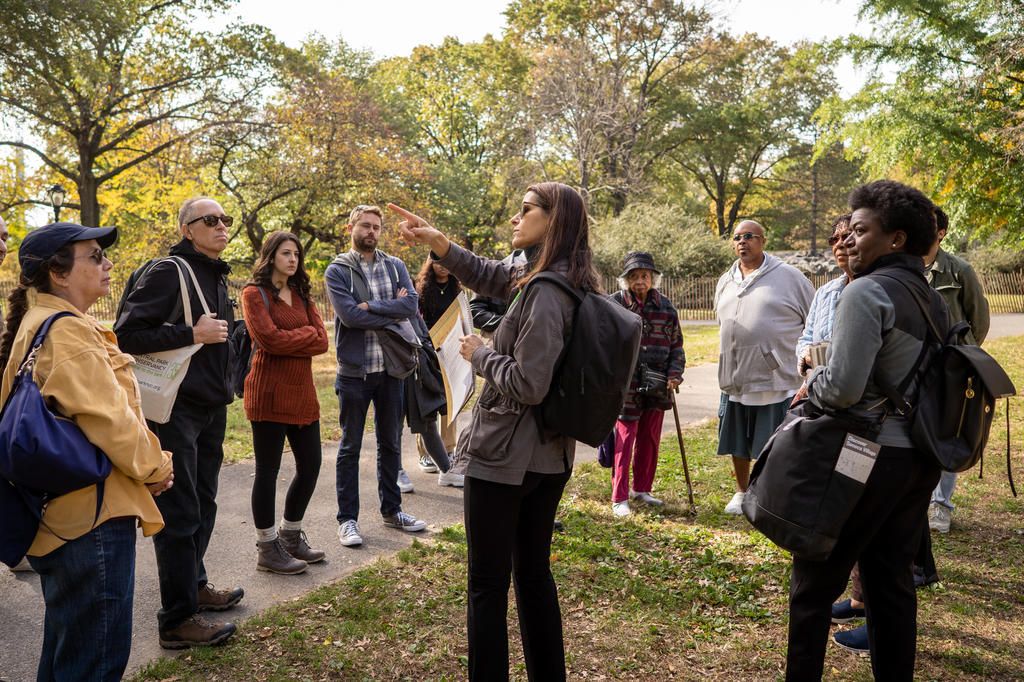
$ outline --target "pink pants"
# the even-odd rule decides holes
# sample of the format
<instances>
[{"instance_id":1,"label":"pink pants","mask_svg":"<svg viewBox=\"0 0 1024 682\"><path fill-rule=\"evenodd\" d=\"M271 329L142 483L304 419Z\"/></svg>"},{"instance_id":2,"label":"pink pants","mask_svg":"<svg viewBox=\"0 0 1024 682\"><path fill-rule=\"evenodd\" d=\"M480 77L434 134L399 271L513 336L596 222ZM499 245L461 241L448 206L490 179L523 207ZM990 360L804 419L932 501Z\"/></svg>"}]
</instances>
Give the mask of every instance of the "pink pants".
<instances>
[{"instance_id":1,"label":"pink pants","mask_svg":"<svg viewBox=\"0 0 1024 682\"><path fill-rule=\"evenodd\" d=\"M651 493L656 468L664 411L656 409L644 410L638 421L617 421L615 429L615 453L612 483L612 501L615 503L627 500L630 488L629 481L629 472L631 459L633 464L633 491Z\"/></svg>"}]
</instances>

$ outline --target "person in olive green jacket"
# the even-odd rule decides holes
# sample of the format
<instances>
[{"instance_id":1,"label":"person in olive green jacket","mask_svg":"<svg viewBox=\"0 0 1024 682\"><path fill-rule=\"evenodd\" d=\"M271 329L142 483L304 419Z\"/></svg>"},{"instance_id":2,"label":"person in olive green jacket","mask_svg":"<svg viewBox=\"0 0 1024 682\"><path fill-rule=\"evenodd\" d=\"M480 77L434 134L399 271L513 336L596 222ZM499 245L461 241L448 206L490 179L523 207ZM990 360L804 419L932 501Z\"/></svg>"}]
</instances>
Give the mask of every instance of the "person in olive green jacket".
<instances>
[{"instance_id":1,"label":"person in olive green jacket","mask_svg":"<svg viewBox=\"0 0 1024 682\"><path fill-rule=\"evenodd\" d=\"M982 286L972 267L964 260L941 249L941 244L949 227L949 218L942 209L936 209L936 217L938 232L938 240L925 258L926 277L931 285L942 297L949 308L951 325L965 320L971 327L965 338L967 342L981 346L986 337L990 326L990 311ZM949 533L953 508L952 498L958 475L953 472L943 472L940 481L933 494L929 510L929 525L932 530L942 533Z\"/></svg>"},{"instance_id":2,"label":"person in olive green jacket","mask_svg":"<svg viewBox=\"0 0 1024 682\"><path fill-rule=\"evenodd\" d=\"M57 413L74 421L89 442L105 453L114 467L105 482L101 506L96 517L97 486L89 486L55 498L46 505L39 530L28 551L29 561L38 574L46 607L43 645L38 668L38 680L120 680L129 659L132 635L136 526L148 537L163 529L163 520L153 498L173 485L171 458L145 424L131 356L120 351L114 334L86 313L94 302L109 293L111 263L103 252L118 238L114 228L88 228L70 223L58 223L31 231L19 246L20 282L9 296L6 330L0 343L0 365L3 369L0 401L7 401L13 382L39 328L52 315L66 311L72 315L55 320L35 358L34 379L46 401Z\"/></svg>"}]
</instances>

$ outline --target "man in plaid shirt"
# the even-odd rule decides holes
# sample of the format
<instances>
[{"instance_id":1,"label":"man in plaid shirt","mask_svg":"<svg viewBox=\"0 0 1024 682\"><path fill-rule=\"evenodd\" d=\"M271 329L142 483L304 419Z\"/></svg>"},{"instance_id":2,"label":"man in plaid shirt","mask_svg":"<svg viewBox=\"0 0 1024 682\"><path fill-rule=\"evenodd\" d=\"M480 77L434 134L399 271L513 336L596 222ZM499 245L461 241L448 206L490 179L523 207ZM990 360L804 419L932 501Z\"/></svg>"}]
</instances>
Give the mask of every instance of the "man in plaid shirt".
<instances>
[{"instance_id":1,"label":"man in plaid shirt","mask_svg":"<svg viewBox=\"0 0 1024 682\"><path fill-rule=\"evenodd\" d=\"M326 286L335 312L335 332L338 366L335 389L339 397L342 437L336 461L339 535L342 546L357 546L363 543L359 525L358 463L368 408L373 403L377 443L378 491L384 526L410 532L422 531L427 524L402 510L398 481L401 464L401 440L403 409L403 380L387 374L377 331L418 314L418 298L404 262L376 249L383 226L382 212L377 206L359 205L351 212L348 227L351 231L351 251L338 256L325 271Z\"/></svg>"}]
</instances>

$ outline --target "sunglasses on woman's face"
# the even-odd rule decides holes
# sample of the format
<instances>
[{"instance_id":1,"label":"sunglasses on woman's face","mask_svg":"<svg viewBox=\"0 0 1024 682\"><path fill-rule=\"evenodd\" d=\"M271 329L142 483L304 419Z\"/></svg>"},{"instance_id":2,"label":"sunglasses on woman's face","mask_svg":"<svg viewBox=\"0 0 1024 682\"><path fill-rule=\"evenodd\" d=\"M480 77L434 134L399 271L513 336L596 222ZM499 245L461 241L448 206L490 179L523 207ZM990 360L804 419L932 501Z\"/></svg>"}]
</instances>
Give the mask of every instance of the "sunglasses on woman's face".
<instances>
[{"instance_id":1,"label":"sunglasses on woman's face","mask_svg":"<svg viewBox=\"0 0 1024 682\"><path fill-rule=\"evenodd\" d=\"M828 238L828 245L833 246L845 240L849 236L849 232L843 232L845 233L834 234Z\"/></svg>"},{"instance_id":2,"label":"sunglasses on woman's face","mask_svg":"<svg viewBox=\"0 0 1024 682\"><path fill-rule=\"evenodd\" d=\"M733 241L738 242L742 239L746 242L759 237L762 236L751 232L745 232L747 233L736 234L732 236Z\"/></svg>"},{"instance_id":3,"label":"sunglasses on woman's face","mask_svg":"<svg viewBox=\"0 0 1024 682\"><path fill-rule=\"evenodd\" d=\"M102 265L106 256L105 251L101 249L96 249L90 253L75 257L76 260L86 258L90 259L95 265Z\"/></svg>"},{"instance_id":4,"label":"sunglasses on woman's face","mask_svg":"<svg viewBox=\"0 0 1024 682\"><path fill-rule=\"evenodd\" d=\"M218 215L206 215L194 219L185 224L190 225L201 220L207 227L215 227L221 221L226 227L230 228L233 223L233 217L226 215L216 216Z\"/></svg>"}]
</instances>

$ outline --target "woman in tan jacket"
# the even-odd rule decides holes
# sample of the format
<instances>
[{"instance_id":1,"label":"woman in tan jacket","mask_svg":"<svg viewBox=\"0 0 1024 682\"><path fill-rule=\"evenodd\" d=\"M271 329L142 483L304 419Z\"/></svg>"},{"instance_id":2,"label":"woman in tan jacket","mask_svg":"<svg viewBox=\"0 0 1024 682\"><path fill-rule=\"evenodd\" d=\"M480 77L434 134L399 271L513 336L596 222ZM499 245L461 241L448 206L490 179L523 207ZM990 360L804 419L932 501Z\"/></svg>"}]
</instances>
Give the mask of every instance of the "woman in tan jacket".
<instances>
[{"instance_id":1,"label":"woman in tan jacket","mask_svg":"<svg viewBox=\"0 0 1024 682\"><path fill-rule=\"evenodd\" d=\"M544 182L528 188L519 211L513 218L512 247L526 249L528 268L482 258L454 244L424 220L391 204L405 219L401 231L407 240L430 245L435 258L467 287L483 295L511 301L507 313L495 331L491 348L476 334L461 338L461 354L486 381L468 428L459 440L457 458L469 460L465 472L464 505L468 552L468 602L469 676L471 680L507 680L509 673L507 603L509 580L513 577L527 673L530 680L565 680L565 659L557 590L550 568L550 547L556 509L572 469L576 441L557 433L540 433L534 412L549 392L559 357L571 332L575 303L566 292L551 282L525 287L533 275L546 270L562 274L578 289L600 291L588 241L589 225L584 201L578 192L562 183Z\"/></svg>"},{"instance_id":2,"label":"woman in tan jacket","mask_svg":"<svg viewBox=\"0 0 1024 682\"><path fill-rule=\"evenodd\" d=\"M109 293L111 263L102 251L118 239L115 228L88 228L69 223L58 223L32 231L21 243L18 254L21 271L19 286L10 293L5 332L0 343L0 365L3 369L0 402L7 401L15 377L37 331L54 313L72 313L55 321L36 357L34 379L51 409L75 422L89 441L106 454L114 467L105 482L101 508L96 516L97 486L89 486L56 498L46 506L39 530L28 552L30 564L39 574L46 607L43 644L37 680L119 680L128 662L131 643L136 527L141 526L145 536L156 534L164 525L153 498L173 484L171 459L147 427L140 408L140 395L132 370L132 358L119 350L114 334L86 313L94 302Z\"/></svg>"}]
</instances>

